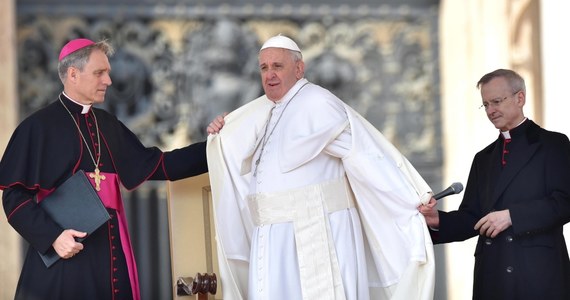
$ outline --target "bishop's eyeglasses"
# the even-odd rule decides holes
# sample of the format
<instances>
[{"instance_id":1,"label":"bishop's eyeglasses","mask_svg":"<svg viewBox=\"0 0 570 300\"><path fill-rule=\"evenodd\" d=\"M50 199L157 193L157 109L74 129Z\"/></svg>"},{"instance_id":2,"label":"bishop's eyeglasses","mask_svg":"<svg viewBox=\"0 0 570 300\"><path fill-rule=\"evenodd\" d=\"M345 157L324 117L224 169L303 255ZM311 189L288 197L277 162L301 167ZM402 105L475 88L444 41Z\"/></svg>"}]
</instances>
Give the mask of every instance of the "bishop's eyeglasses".
<instances>
[{"instance_id":1,"label":"bishop's eyeglasses","mask_svg":"<svg viewBox=\"0 0 570 300\"><path fill-rule=\"evenodd\" d=\"M504 101L510 97L514 96L515 95L520 92L520 90L511 94L510 96L506 96L502 98L498 98L492 99L487 102L483 102L483 103L480 107L479 105L479 109L483 109L483 107L486 111L489 107L497 107Z\"/></svg>"}]
</instances>

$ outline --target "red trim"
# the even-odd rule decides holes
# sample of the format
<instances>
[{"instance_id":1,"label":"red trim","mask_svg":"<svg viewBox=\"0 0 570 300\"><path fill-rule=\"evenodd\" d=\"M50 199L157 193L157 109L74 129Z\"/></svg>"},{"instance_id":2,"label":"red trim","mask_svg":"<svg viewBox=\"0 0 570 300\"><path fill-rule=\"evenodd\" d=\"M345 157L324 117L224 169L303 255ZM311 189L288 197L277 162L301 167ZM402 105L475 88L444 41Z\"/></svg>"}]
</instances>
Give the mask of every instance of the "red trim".
<instances>
[{"instance_id":1,"label":"red trim","mask_svg":"<svg viewBox=\"0 0 570 300\"><path fill-rule=\"evenodd\" d=\"M16 182L6 186L0 186L0 190L2 190L13 187L13 186L20 185L24 188L28 190L34 191L35 190L41 189L40 185L38 184L34 184L33 187L29 187L20 182Z\"/></svg>"},{"instance_id":2,"label":"red trim","mask_svg":"<svg viewBox=\"0 0 570 300\"><path fill-rule=\"evenodd\" d=\"M107 222L108 232L109 247L110 267L111 291L112 299L115 299L115 295L114 290L115 288L114 283L112 279L114 278L114 268L115 268L113 259L113 251L112 246L113 248L113 243L111 239L111 234L110 222Z\"/></svg>"},{"instance_id":3,"label":"red trim","mask_svg":"<svg viewBox=\"0 0 570 300\"><path fill-rule=\"evenodd\" d=\"M164 153L161 153L161 156L157 164L150 174L141 182L136 186L131 189L127 189L130 191L131 191L137 188L150 178L163 163L164 159ZM166 173L165 176L167 176Z\"/></svg>"},{"instance_id":4,"label":"red trim","mask_svg":"<svg viewBox=\"0 0 570 300\"><path fill-rule=\"evenodd\" d=\"M11 220L10 219L15 212L17 211L23 206L27 204L31 201L32 201L32 198L31 198L27 200L22 203L18 206L7 216L7 220Z\"/></svg>"},{"instance_id":5,"label":"red trim","mask_svg":"<svg viewBox=\"0 0 570 300\"><path fill-rule=\"evenodd\" d=\"M120 177L120 173L115 163L115 160L105 137L102 131L100 131L101 140L103 141L108 152L112 163L117 175L119 182L123 183ZM131 191L135 189L150 178L156 171L161 164L163 164L164 158L164 153L162 152L159 160L157 164L150 174L145 178L137 185L131 189L127 188L128 191ZM166 172L165 171L165 176L167 176Z\"/></svg>"},{"instance_id":6,"label":"red trim","mask_svg":"<svg viewBox=\"0 0 570 300\"><path fill-rule=\"evenodd\" d=\"M112 153L104 135L102 131L100 131L100 135L101 139L104 143L108 153L115 172L117 175L119 182L121 182L119 171L115 163Z\"/></svg>"},{"instance_id":7,"label":"red trim","mask_svg":"<svg viewBox=\"0 0 570 300\"><path fill-rule=\"evenodd\" d=\"M0 190L2 190L13 187L14 186L19 185L28 190L33 191L39 191L39 193L44 193L48 194L52 192L55 188L49 189L42 189L40 185L40 184L37 183L30 187L21 182L15 182L7 186L4 186L0 185ZM76 173L79 168L83 155L83 142L78 132L77 136L79 145L80 154L77 161L74 166L73 169L72 174Z\"/></svg>"},{"instance_id":8,"label":"red trim","mask_svg":"<svg viewBox=\"0 0 570 300\"><path fill-rule=\"evenodd\" d=\"M505 154L508 154L509 152L509 150L507 150L507 146L511 141L510 137L509 139L503 139L503 148L502 152L501 163L503 167L506 165L506 161Z\"/></svg>"},{"instance_id":9,"label":"red trim","mask_svg":"<svg viewBox=\"0 0 570 300\"><path fill-rule=\"evenodd\" d=\"M37 191L39 195L40 194L48 194L52 192L55 188L49 189L50 190L41 188L39 184L35 184L31 187L29 187L20 182L16 182L6 186L0 186L0 190L2 190L16 186L16 185L20 185L21 187L26 189L30 191Z\"/></svg>"},{"instance_id":10,"label":"red trim","mask_svg":"<svg viewBox=\"0 0 570 300\"><path fill-rule=\"evenodd\" d=\"M76 128L78 131L77 135L79 146L80 154L78 159L74 167L72 172L73 174L76 173L79 168L83 155L83 142L81 137L82 133L80 132L80 128ZM72 116L72 117L76 123L76 124L80 124L79 122L79 118L76 112L75 116Z\"/></svg>"},{"instance_id":11,"label":"red trim","mask_svg":"<svg viewBox=\"0 0 570 300\"><path fill-rule=\"evenodd\" d=\"M162 166L163 173L165 174L166 180L170 181L170 177L168 175L164 161L164 153L163 156L161 158L160 163Z\"/></svg>"},{"instance_id":12,"label":"red trim","mask_svg":"<svg viewBox=\"0 0 570 300\"><path fill-rule=\"evenodd\" d=\"M78 136L77 136L79 144L80 154L78 159L73 169L73 173L77 173L76 172L79 168L83 155L83 143L82 139L80 135L82 133L78 132Z\"/></svg>"},{"instance_id":13,"label":"red trim","mask_svg":"<svg viewBox=\"0 0 570 300\"><path fill-rule=\"evenodd\" d=\"M91 123L95 123L95 127L96 126L98 126L95 122L96 118L97 117L90 116L89 112L90 113L94 114L94 111L90 109L88 113L84 114L84 119L85 125L89 134L90 139L94 157L93 157L97 162L97 154L101 155L101 153L97 153L96 149L98 149L95 142L95 138L93 134L97 134L97 132L93 132L92 130L92 126L89 126L90 122L89 118L90 119L92 120ZM99 134L100 136L100 131Z\"/></svg>"}]
</instances>

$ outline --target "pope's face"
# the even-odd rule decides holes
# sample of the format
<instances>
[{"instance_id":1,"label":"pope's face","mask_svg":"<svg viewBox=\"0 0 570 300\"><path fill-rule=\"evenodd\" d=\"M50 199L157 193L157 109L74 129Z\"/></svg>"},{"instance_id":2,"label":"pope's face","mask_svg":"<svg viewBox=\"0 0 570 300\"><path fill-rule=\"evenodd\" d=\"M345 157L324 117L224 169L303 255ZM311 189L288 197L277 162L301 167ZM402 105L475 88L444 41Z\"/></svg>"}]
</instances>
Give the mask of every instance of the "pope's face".
<instances>
[{"instance_id":1,"label":"pope's face","mask_svg":"<svg viewBox=\"0 0 570 300\"><path fill-rule=\"evenodd\" d=\"M261 51L259 55L259 63L263 88L266 95L270 100L275 101L282 99L285 94L292 88L297 81L303 77L304 69L304 63L300 60L296 62L293 55L289 50L280 48L266 48Z\"/></svg>"},{"instance_id":2,"label":"pope's face","mask_svg":"<svg viewBox=\"0 0 570 300\"><path fill-rule=\"evenodd\" d=\"M70 96L75 100L85 104L103 103L105 97L106 89L112 84L110 76L111 67L108 58L105 53L95 48L92 52L87 63L82 70L74 68L67 74L72 78L67 78L67 80L71 80L74 91Z\"/></svg>"}]
</instances>

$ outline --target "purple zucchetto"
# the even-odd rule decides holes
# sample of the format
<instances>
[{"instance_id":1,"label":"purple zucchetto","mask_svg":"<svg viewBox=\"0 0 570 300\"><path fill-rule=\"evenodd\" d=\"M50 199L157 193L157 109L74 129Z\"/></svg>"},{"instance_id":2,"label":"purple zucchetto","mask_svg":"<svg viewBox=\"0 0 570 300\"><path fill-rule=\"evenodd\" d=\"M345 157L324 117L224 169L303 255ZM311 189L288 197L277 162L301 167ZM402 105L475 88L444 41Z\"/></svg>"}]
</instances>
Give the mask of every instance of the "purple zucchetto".
<instances>
[{"instance_id":1,"label":"purple zucchetto","mask_svg":"<svg viewBox=\"0 0 570 300\"><path fill-rule=\"evenodd\" d=\"M95 44L94 42L88 39L80 38L79 39L75 39L70 41L62 48L60 53L59 56L59 61L60 61L67 56L72 53L85 47Z\"/></svg>"}]
</instances>

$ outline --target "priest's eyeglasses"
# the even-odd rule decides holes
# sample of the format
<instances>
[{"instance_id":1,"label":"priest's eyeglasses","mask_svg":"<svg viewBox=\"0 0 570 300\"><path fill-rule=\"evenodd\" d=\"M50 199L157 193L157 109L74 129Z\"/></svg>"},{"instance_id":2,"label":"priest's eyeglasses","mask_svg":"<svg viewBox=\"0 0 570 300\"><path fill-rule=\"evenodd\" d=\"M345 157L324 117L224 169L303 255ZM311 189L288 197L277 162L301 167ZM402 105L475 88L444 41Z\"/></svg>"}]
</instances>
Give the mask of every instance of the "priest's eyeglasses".
<instances>
[{"instance_id":1,"label":"priest's eyeglasses","mask_svg":"<svg viewBox=\"0 0 570 300\"><path fill-rule=\"evenodd\" d=\"M520 92L520 90L513 93L509 96L506 96L502 98L498 98L492 99L487 102L483 102L483 103L479 108L479 109L483 109L483 107L486 111L489 107L497 107L504 101L510 97L514 96L515 95Z\"/></svg>"}]
</instances>

